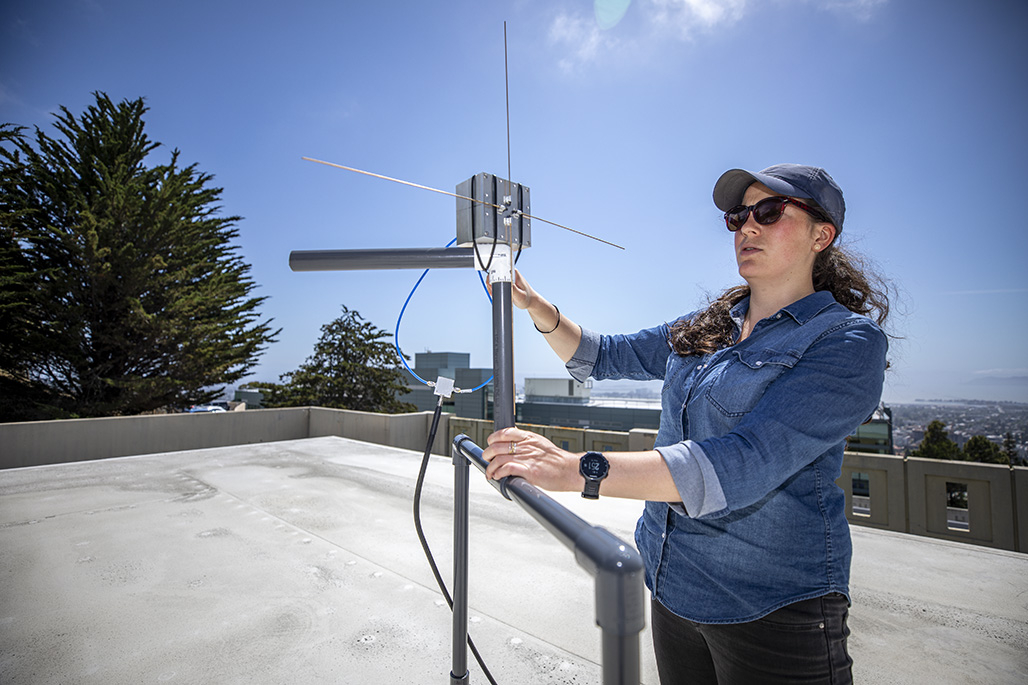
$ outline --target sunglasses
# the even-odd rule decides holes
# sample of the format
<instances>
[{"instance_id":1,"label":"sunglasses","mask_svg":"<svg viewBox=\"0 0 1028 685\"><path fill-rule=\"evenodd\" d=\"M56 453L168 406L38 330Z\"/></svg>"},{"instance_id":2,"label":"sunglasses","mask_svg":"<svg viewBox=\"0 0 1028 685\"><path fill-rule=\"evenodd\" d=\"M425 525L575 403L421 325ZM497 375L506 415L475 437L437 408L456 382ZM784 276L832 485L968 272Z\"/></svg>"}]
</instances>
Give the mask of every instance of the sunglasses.
<instances>
[{"instance_id":1,"label":"sunglasses","mask_svg":"<svg viewBox=\"0 0 1028 685\"><path fill-rule=\"evenodd\" d=\"M753 205L739 205L725 212L724 216L728 230L734 232L742 228L752 212L754 220L760 225L770 225L778 221L783 216L786 204L792 204L810 214L820 221L831 223L820 210L811 207L797 200L783 196L772 196L764 199Z\"/></svg>"}]
</instances>

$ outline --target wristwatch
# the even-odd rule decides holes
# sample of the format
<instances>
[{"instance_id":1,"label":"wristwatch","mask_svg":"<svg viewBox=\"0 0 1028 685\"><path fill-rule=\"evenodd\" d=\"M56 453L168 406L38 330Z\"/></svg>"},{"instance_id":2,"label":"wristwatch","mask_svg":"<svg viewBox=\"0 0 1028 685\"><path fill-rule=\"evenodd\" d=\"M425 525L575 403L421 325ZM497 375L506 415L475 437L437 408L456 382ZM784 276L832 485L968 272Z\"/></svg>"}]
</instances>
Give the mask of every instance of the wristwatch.
<instances>
[{"instance_id":1,"label":"wristwatch","mask_svg":"<svg viewBox=\"0 0 1028 685\"><path fill-rule=\"evenodd\" d=\"M594 499L598 499L600 483L609 474L609 463L602 453L596 452L587 452L580 458L580 474L584 477L585 481L584 489L582 493L582 498Z\"/></svg>"}]
</instances>

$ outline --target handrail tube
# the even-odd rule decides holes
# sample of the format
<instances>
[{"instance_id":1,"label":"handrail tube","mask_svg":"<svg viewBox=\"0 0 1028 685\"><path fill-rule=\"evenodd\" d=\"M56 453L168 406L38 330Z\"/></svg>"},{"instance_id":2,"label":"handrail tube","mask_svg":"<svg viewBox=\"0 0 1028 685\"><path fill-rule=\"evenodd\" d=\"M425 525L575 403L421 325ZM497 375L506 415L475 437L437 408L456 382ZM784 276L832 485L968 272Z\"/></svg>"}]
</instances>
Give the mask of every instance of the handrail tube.
<instances>
[{"instance_id":1,"label":"handrail tube","mask_svg":"<svg viewBox=\"0 0 1028 685\"><path fill-rule=\"evenodd\" d=\"M488 482L501 492L507 499L514 499L531 515L563 544L578 555L576 542L581 535L592 532L594 528L585 521L555 501L535 486L520 477L508 476L498 481L489 479ZM485 474L488 464L481 456L483 450L464 434L455 437L454 444L472 464ZM579 561L593 576L598 569L594 566L586 566L581 562L588 561L588 557Z\"/></svg>"},{"instance_id":2,"label":"handrail tube","mask_svg":"<svg viewBox=\"0 0 1028 685\"><path fill-rule=\"evenodd\" d=\"M475 267L473 248L451 247L445 248L352 249L329 250L291 251L289 259L290 269L295 272L373 270L390 269L467 268Z\"/></svg>"},{"instance_id":3,"label":"handrail tube","mask_svg":"<svg viewBox=\"0 0 1028 685\"><path fill-rule=\"evenodd\" d=\"M590 524L520 477L506 477L499 482L489 481L507 497L515 501L573 553L578 564L595 578L596 623L602 629L603 684L638 683L640 678L639 635L645 624L645 614L643 582L644 566L641 558L635 549L604 529ZM468 436L460 434L453 441L453 460L463 457L484 473L488 464L482 457L482 450Z\"/></svg>"},{"instance_id":4,"label":"handrail tube","mask_svg":"<svg viewBox=\"0 0 1028 685\"><path fill-rule=\"evenodd\" d=\"M643 561L635 550L604 529L590 524L554 500L537 487L520 477L505 477L496 486L496 481L489 481L510 499L514 499L531 515L573 552L579 564L593 576L603 571L626 575L643 571ZM482 450L468 436L461 434L454 439L454 447L460 450L467 459L484 473L489 463L482 458Z\"/></svg>"}]
</instances>

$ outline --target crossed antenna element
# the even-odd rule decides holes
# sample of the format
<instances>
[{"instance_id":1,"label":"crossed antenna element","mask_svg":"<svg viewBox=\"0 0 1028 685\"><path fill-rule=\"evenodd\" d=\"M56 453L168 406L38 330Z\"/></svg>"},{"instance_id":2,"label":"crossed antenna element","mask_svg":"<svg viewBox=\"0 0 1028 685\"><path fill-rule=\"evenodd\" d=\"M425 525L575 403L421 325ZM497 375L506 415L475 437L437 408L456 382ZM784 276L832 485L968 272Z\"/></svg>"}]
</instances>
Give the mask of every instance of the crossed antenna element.
<instances>
[{"instance_id":1,"label":"crossed antenna element","mask_svg":"<svg viewBox=\"0 0 1028 685\"><path fill-rule=\"evenodd\" d=\"M427 186L371 172L340 164L303 156L303 160L357 173L449 196L462 200L491 207L502 212L509 210L515 218L523 217L529 219L543 222L563 229L587 238L624 250L623 246L561 224L529 214L518 209L510 210L510 203L501 205L484 200L466 196Z\"/></svg>"}]
</instances>

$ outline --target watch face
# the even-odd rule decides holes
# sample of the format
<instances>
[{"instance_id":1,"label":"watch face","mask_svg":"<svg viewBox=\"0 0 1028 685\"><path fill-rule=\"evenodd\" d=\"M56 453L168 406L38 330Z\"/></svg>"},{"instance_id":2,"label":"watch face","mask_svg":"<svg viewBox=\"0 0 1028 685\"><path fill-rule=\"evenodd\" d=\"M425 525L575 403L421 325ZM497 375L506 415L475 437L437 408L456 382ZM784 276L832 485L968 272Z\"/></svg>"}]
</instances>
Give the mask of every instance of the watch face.
<instances>
[{"instance_id":1,"label":"watch face","mask_svg":"<svg viewBox=\"0 0 1028 685\"><path fill-rule=\"evenodd\" d=\"M581 471L584 476L591 478L598 478L607 475L608 464L605 458L597 454L586 454L581 461Z\"/></svg>"}]
</instances>

